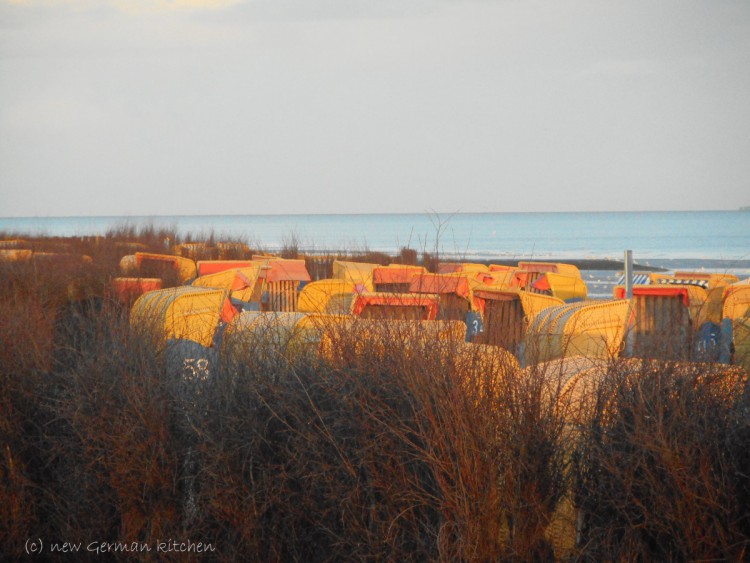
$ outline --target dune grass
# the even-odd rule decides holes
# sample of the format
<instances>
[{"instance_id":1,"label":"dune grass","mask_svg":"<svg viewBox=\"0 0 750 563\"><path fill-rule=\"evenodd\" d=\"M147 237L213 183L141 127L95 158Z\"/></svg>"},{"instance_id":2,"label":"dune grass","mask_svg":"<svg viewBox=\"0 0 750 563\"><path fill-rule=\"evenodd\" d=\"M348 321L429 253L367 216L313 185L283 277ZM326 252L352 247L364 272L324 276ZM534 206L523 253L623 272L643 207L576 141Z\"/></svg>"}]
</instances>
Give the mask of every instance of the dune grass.
<instances>
[{"instance_id":1,"label":"dune grass","mask_svg":"<svg viewBox=\"0 0 750 563\"><path fill-rule=\"evenodd\" d=\"M108 294L109 281L119 275L119 259L136 248L168 253L170 232L122 230L102 237L26 241L34 250L66 253L67 259L0 263L0 553L22 558L29 537L53 541L149 545L151 552L114 554L118 559L184 560L184 553L156 554L157 542L171 539L211 544L208 560L318 561L339 560L677 560L746 558L750 533L750 403L746 373L734 367L688 363L610 359L573 371L563 362L522 369L504 350L421 337L384 322L380 329L329 329L327 354L307 353L291 340L259 339L223 356L200 373L172 368L165 355L129 328L128 310ZM397 260L379 255L352 255L344 258L376 262ZM417 257L405 250L401 258L415 263Z\"/></svg>"}]
</instances>

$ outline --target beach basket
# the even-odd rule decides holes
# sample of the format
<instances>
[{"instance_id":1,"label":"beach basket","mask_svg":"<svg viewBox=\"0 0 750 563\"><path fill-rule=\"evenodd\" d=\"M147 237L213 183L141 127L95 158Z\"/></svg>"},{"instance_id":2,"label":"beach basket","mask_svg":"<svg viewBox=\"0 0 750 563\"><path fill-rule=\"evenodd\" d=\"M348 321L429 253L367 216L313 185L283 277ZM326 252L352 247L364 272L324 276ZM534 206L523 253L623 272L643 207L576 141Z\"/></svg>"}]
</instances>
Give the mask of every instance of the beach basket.
<instances>
[{"instance_id":1,"label":"beach basket","mask_svg":"<svg viewBox=\"0 0 750 563\"><path fill-rule=\"evenodd\" d=\"M111 280L111 290L114 297L117 301L124 305L130 305L139 297L145 293L163 288L162 287L162 280L159 278L118 277Z\"/></svg>"},{"instance_id":2,"label":"beach basket","mask_svg":"<svg viewBox=\"0 0 750 563\"><path fill-rule=\"evenodd\" d=\"M701 313L707 298L706 290L700 287L685 285L657 284L659 285L633 286L633 305L634 323L630 328L629 338L632 345L632 356L646 358L682 360L690 360L693 354L693 335L700 327ZM625 288L617 285L613 291L614 298L624 298Z\"/></svg>"},{"instance_id":3,"label":"beach basket","mask_svg":"<svg viewBox=\"0 0 750 563\"><path fill-rule=\"evenodd\" d=\"M242 268L251 267L258 263L251 260L201 260L196 263L198 277L217 273L228 270L234 270Z\"/></svg>"},{"instance_id":4,"label":"beach basket","mask_svg":"<svg viewBox=\"0 0 750 563\"><path fill-rule=\"evenodd\" d=\"M437 320L440 302L438 295L417 293L372 293L357 293L353 301L351 312L354 316L367 319L381 319L417 321L424 320Z\"/></svg>"},{"instance_id":5,"label":"beach basket","mask_svg":"<svg viewBox=\"0 0 750 563\"><path fill-rule=\"evenodd\" d=\"M244 311L234 318L227 326L222 339L222 361L232 363L260 362L264 365L287 362L293 360L289 345L294 333L296 325L306 314L293 312L268 312Z\"/></svg>"},{"instance_id":6,"label":"beach basket","mask_svg":"<svg viewBox=\"0 0 750 563\"><path fill-rule=\"evenodd\" d=\"M424 267L416 266L391 265L380 267L373 269L373 284L376 292L397 293L405 293L410 291L411 280L417 275L427 273L427 271Z\"/></svg>"},{"instance_id":7,"label":"beach basket","mask_svg":"<svg viewBox=\"0 0 750 563\"><path fill-rule=\"evenodd\" d=\"M488 265L476 263L453 263L443 262L438 265L437 272L439 274L464 274L487 273L491 272Z\"/></svg>"},{"instance_id":8,"label":"beach basket","mask_svg":"<svg viewBox=\"0 0 750 563\"><path fill-rule=\"evenodd\" d=\"M309 282L311 279L306 267L304 260L261 257L255 261L261 264L261 277L264 282L261 303L261 311L295 312L298 308L298 296L300 285Z\"/></svg>"},{"instance_id":9,"label":"beach basket","mask_svg":"<svg viewBox=\"0 0 750 563\"><path fill-rule=\"evenodd\" d=\"M730 286L726 290L726 296L723 306L723 325L728 325L731 329L731 333L726 335L726 339L731 339L733 346L733 362L744 367L750 374L750 284L741 282Z\"/></svg>"},{"instance_id":10,"label":"beach basket","mask_svg":"<svg viewBox=\"0 0 750 563\"><path fill-rule=\"evenodd\" d=\"M326 279L311 282L305 285L299 293L297 309L301 312L310 313L348 314L351 310L356 291L355 284L346 280L334 279Z\"/></svg>"},{"instance_id":11,"label":"beach basket","mask_svg":"<svg viewBox=\"0 0 750 563\"><path fill-rule=\"evenodd\" d=\"M554 297L511 290L489 288L473 290L474 307L482 313L483 331L474 338L475 342L504 348L518 357L521 353L522 345L528 325L537 314L546 308L563 305L562 301Z\"/></svg>"},{"instance_id":12,"label":"beach basket","mask_svg":"<svg viewBox=\"0 0 750 563\"><path fill-rule=\"evenodd\" d=\"M134 261L138 272L144 277L158 277L164 279L175 275L182 284L196 277L197 271L195 262L189 258L179 256L140 252L136 252ZM127 268L132 267L132 261L125 261L124 257L121 261L121 268L124 262ZM123 273L130 273L129 269Z\"/></svg>"},{"instance_id":13,"label":"beach basket","mask_svg":"<svg viewBox=\"0 0 750 563\"><path fill-rule=\"evenodd\" d=\"M479 283L471 284L472 276L464 274L439 274L421 273L412 278L409 289L410 293L437 295L439 306L437 318L441 320L457 320L466 322L468 312L472 309L472 286Z\"/></svg>"},{"instance_id":14,"label":"beach basket","mask_svg":"<svg viewBox=\"0 0 750 563\"><path fill-rule=\"evenodd\" d=\"M262 269L260 264L251 262L247 266L235 269L221 270L215 273L198 276L191 284L195 287L202 287L228 290L233 303L244 308L260 308L263 283L261 277Z\"/></svg>"},{"instance_id":15,"label":"beach basket","mask_svg":"<svg viewBox=\"0 0 750 563\"><path fill-rule=\"evenodd\" d=\"M0 250L15 249L20 249L26 244L24 240L20 239L11 239L7 240L0 240Z\"/></svg>"},{"instance_id":16,"label":"beach basket","mask_svg":"<svg viewBox=\"0 0 750 563\"><path fill-rule=\"evenodd\" d=\"M0 262L13 262L26 261L31 259L33 251L29 249L24 249L4 248L0 250Z\"/></svg>"},{"instance_id":17,"label":"beach basket","mask_svg":"<svg viewBox=\"0 0 750 563\"><path fill-rule=\"evenodd\" d=\"M542 273L550 272L572 277L582 278L579 269L575 266L570 264L532 261L519 261L517 269L529 272Z\"/></svg>"},{"instance_id":18,"label":"beach basket","mask_svg":"<svg viewBox=\"0 0 750 563\"><path fill-rule=\"evenodd\" d=\"M630 302L626 300L614 300L610 301L586 301L545 309L536 316L530 325L525 343L524 354L525 366L566 357L579 355L590 358L605 359L616 357L622 349L626 329L630 316Z\"/></svg>"},{"instance_id":19,"label":"beach basket","mask_svg":"<svg viewBox=\"0 0 750 563\"><path fill-rule=\"evenodd\" d=\"M359 355L374 356L388 356L395 345L408 354L419 353L442 354L464 343L465 326L462 322L452 321L419 320L395 318L384 321L379 318L367 318L347 316L320 316L303 323L302 327L314 325L319 334L319 351L322 357L336 366L345 366Z\"/></svg>"},{"instance_id":20,"label":"beach basket","mask_svg":"<svg viewBox=\"0 0 750 563\"><path fill-rule=\"evenodd\" d=\"M333 278L350 282L361 288L359 289L370 292L374 292L375 290L373 279L373 271L381 266L377 264L334 260L332 267L333 273Z\"/></svg>"},{"instance_id":21,"label":"beach basket","mask_svg":"<svg viewBox=\"0 0 750 563\"><path fill-rule=\"evenodd\" d=\"M132 306L130 317L130 324L134 332L147 336L158 350L176 341L190 341L205 349L212 347L221 321L229 322L236 313L229 300L229 292L225 290L186 286L156 290L141 295Z\"/></svg>"},{"instance_id":22,"label":"beach basket","mask_svg":"<svg viewBox=\"0 0 750 563\"><path fill-rule=\"evenodd\" d=\"M230 260L243 259L250 253L250 249L246 244L238 242L216 242L216 248L218 252L218 260Z\"/></svg>"},{"instance_id":23,"label":"beach basket","mask_svg":"<svg viewBox=\"0 0 750 563\"><path fill-rule=\"evenodd\" d=\"M208 260L215 259L218 253L217 249L204 242L194 242L192 243L185 243L175 246L174 250L178 255L195 260Z\"/></svg>"}]
</instances>

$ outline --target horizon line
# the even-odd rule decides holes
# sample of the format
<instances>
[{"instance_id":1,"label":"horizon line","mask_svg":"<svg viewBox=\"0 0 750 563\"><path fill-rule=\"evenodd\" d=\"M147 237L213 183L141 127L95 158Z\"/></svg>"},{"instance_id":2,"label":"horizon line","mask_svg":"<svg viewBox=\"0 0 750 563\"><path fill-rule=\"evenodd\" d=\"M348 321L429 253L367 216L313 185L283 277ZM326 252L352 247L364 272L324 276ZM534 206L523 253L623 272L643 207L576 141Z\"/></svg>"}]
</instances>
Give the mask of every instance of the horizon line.
<instances>
[{"instance_id":1,"label":"horizon line","mask_svg":"<svg viewBox=\"0 0 750 563\"><path fill-rule=\"evenodd\" d=\"M34 215L0 216L0 219L76 219L99 218L164 218L187 217L272 217L295 216L366 216L389 215L483 215L540 214L595 214L618 213L686 213L727 212L743 212L747 209L743 207L734 209L673 210L620 210L576 211L442 211L429 210L418 212L405 211L401 212L353 212L309 213L296 212L288 213L220 213L162 214L128 214L56 215Z\"/></svg>"}]
</instances>

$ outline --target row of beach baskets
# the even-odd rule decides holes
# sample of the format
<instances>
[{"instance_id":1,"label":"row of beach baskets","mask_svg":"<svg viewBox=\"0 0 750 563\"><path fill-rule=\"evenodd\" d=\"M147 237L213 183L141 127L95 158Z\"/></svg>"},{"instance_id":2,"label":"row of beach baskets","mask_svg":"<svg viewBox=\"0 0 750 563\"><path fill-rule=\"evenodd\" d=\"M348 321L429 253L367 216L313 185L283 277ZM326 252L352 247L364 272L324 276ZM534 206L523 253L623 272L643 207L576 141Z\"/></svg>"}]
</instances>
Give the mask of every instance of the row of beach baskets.
<instances>
[{"instance_id":1,"label":"row of beach baskets","mask_svg":"<svg viewBox=\"0 0 750 563\"><path fill-rule=\"evenodd\" d=\"M334 261L330 278L312 281L304 261L256 255L250 260L221 260L195 261L186 257L138 252L124 257L120 265L127 276L113 280L114 291L125 302L132 303L132 323L158 336L161 342L187 340L208 348L216 347L222 336L247 325L248 314L254 315L255 333L262 317L276 321L281 313L293 314L283 321L290 331L315 320L349 318L378 321L459 322L466 342L501 347L527 365L573 356L608 358L623 354L636 357L746 364L750 353L750 283L729 275L689 273L643 275L627 300L623 284L615 287L611 300L587 300L585 284L574 265L522 261L518 266L487 266L479 264L442 264L435 274L420 266L388 265ZM166 276L177 277L178 287L160 288ZM143 272L162 273L162 277L143 277Z\"/></svg>"}]
</instances>

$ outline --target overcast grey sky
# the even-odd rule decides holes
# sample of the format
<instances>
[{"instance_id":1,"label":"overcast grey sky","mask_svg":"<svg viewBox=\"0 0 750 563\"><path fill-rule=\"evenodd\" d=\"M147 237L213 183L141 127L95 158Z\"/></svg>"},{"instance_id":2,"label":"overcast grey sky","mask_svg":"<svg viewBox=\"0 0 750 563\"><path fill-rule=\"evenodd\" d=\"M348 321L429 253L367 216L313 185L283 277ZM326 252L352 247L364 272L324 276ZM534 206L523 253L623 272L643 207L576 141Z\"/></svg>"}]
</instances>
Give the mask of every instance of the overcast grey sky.
<instances>
[{"instance_id":1,"label":"overcast grey sky","mask_svg":"<svg viewBox=\"0 0 750 563\"><path fill-rule=\"evenodd\" d=\"M750 203L750 0L0 0L0 216L411 212L661 210L733 209Z\"/></svg>"}]
</instances>

